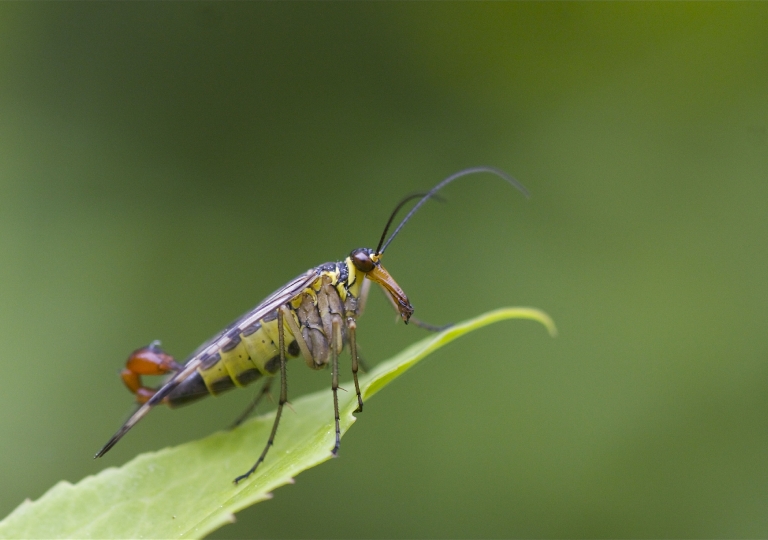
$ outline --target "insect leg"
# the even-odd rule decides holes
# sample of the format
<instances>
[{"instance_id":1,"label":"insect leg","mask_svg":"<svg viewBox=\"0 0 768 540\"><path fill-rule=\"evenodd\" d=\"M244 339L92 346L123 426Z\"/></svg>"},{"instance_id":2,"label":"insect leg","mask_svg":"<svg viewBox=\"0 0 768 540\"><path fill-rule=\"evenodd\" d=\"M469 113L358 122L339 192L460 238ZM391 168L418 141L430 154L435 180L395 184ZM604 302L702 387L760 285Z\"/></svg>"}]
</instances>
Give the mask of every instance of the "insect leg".
<instances>
[{"instance_id":1,"label":"insect leg","mask_svg":"<svg viewBox=\"0 0 768 540\"><path fill-rule=\"evenodd\" d=\"M409 323L413 323L414 325L431 332L439 332L447 329L453 326L453 323L449 323L444 325L439 326L424 322L417 318L413 317L409 318Z\"/></svg>"},{"instance_id":2,"label":"insect leg","mask_svg":"<svg viewBox=\"0 0 768 540\"><path fill-rule=\"evenodd\" d=\"M230 430L237 427L247 419L260 402L263 397L269 393L270 387L274 379L273 377L267 378L259 392L246 409L234 422L229 428Z\"/></svg>"},{"instance_id":3,"label":"insect leg","mask_svg":"<svg viewBox=\"0 0 768 540\"><path fill-rule=\"evenodd\" d=\"M354 412L363 412L363 402L360 391L358 379L358 368L359 360L357 352L356 335L356 321L352 316L347 318L348 337L350 346L351 358L351 366L353 377L358 403L358 407Z\"/></svg>"},{"instance_id":4,"label":"insect leg","mask_svg":"<svg viewBox=\"0 0 768 540\"><path fill-rule=\"evenodd\" d=\"M160 347L159 341L154 341L149 345L136 350L131 354L126 362L126 368L121 371L121 378L128 389L136 395L137 402L141 404L145 403L155 394L157 390L142 385L141 375L163 375L172 371L179 371L183 367L175 361L173 357L165 353Z\"/></svg>"},{"instance_id":5,"label":"insect leg","mask_svg":"<svg viewBox=\"0 0 768 540\"><path fill-rule=\"evenodd\" d=\"M368 373L370 370L369 364L367 362L360 352L359 347L357 347L358 349L357 357L358 361L359 369L361 371L364 373Z\"/></svg>"},{"instance_id":6,"label":"insect leg","mask_svg":"<svg viewBox=\"0 0 768 540\"><path fill-rule=\"evenodd\" d=\"M286 359L285 340L284 317L282 309L279 309L277 315L279 342L280 370L281 378L281 391L275 418L269 438L260 456L256 462L246 473L235 478L234 483L237 484L241 481L248 478L264 460L269 449L274 443L274 439L277 431L283 408L287 400Z\"/></svg>"},{"instance_id":7,"label":"insect leg","mask_svg":"<svg viewBox=\"0 0 768 540\"><path fill-rule=\"evenodd\" d=\"M453 323L449 323L445 325L438 326L427 323L415 317L411 316L408 322L428 331L435 332L439 332L453 326ZM382 288L383 291L388 300L398 314L399 314L398 306L395 300L391 295L386 289Z\"/></svg>"},{"instance_id":8,"label":"insect leg","mask_svg":"<svg viewBox=\"0 0 768 540\"><path fill-rule=\"evenodd\" d=\"M306 362L309 367L314 368L315 366L313 356L306 341L303 336L301 330L296 322L293 318L292 314L289 308L283 305L280 309L284 316L284 320L293 335Z\"/></svg>"},{"instance_id":9,"label":"insect leg","mask_svg":"<svg viewBox=\"0 0 768 540\"><path fill-rule=\"evenodd\" d=\"M334 315L332 319L331 353L332 357L332 388L334 404L335 432L335 443L331 452L333 456L337 455L340 445L340 417L338 401L339 374L338 363L338 358L342 343L341 324L341 319L338 315Z\"/></svg>"},{"instance_id":10,"label":"insect leg","mask_svg":"<svg viewBox=\"0 0 768 540\"><path fill-rule=\"evenodd\" d=\"M372 282L370 279L364 278L358 298L358 300L356 312L358 317L362 315L365 309Z\"/></svg>"}]
</instances>

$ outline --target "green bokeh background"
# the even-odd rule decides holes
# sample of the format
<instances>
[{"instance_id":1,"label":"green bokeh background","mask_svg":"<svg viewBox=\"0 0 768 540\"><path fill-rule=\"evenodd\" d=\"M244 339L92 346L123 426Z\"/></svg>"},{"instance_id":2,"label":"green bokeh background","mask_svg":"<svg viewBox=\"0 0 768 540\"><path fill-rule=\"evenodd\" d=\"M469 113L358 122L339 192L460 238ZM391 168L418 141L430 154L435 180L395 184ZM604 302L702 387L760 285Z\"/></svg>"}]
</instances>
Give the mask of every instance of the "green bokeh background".
<instances>
[{"instance_id":1,"label":"green bokeh background","mask_svg":"<svg viewBox=\"0 0 768 540\"><path fill-rule=\"evenodd\" d=\"M459 320L504 305L535 305L554 316L561 334L553 341L534 323L506 323L481 331L440 352L374 399L343 442L340 458L308 472L213 537L768 537L768 256L768 4L454 3L117 3L15 4L0 4L0 338L3 385L0 394L0 514L6 514L26 497L37 498L60 479L74 481L145 452L205 435L231 422L253 393L241 392L176 411L156 410L101 461L90 459L132 408L117 375L128 352L156 338L180 357L291 277L318 263L343 258L353 247L375 244L391 209L400 198L468 165L489 164L508 170L531 190L529 201L490 175L467 179L445 189L446 204L428 204L387 251L385 265L410 296L419 317L438 323ZM364 357L373 364L421 337L421 330L397 324L382 295L375 293L359 325ZM328 386L331 376L294 365L288 371L294 396Z\"/></svg>"}]
</instances>

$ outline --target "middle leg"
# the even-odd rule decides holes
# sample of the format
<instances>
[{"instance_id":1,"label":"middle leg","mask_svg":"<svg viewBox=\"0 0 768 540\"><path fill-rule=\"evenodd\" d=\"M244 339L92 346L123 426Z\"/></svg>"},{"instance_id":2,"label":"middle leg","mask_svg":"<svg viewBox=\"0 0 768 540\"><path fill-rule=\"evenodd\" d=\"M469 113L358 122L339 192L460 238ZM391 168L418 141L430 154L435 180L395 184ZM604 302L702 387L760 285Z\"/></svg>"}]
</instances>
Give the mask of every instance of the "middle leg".
<instances>
[{"instance_id":1,"label":"middle leg","mask_svg":"<svg viewBox=\"0 0 768 540\"><path fill-rule=\"evenodd\" d=\"M338 357L342 347L342 334L341 329L342 321L339 315L334 314L332 317L332 332L330 348L331 349L332 387L334 407L335 431L335 443L331 452L334 457L337 455L340 445L340 417L338 399L339 375Z\"/></svg>"}]
</instances>

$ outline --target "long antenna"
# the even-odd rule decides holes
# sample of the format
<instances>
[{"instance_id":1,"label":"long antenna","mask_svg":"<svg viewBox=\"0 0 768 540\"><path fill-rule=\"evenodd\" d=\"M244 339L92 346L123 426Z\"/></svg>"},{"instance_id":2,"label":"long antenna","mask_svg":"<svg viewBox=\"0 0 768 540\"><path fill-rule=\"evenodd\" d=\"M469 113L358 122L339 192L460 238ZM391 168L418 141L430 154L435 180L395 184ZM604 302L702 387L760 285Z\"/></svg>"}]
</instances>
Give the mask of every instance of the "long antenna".
<instances>
[{"instance_id":1,"label":"long antenna","mask_svg":"<svg viewBox=\"0 0 768 540\"><path fill-rule=\"evenodd\" d=\"M416 198L428 198L426 193L416 193L407 196L400 201L395 208L391 214L382 234L375 253L377 254L380 253L380 249L386 237L388 230L397 214L402 207L408 202ZM441 197L433 196L434 199L442 201L443 200Z\"/></svg>"},{"instance_id":2,"label":"long antenna","mask_svg":"<svg viewBox=\"0 0 768 540\"><path fill-rule=\"evenodd\" d=\"M486 172L494 174L510 183L514 187L520 191L527 199L530 195L526 188L519 182L511 176L500 170L492 167L484 166L472 167L460 171L446 178L435 186L419 200L400 223L381 249L376 250L377 255L383 253L404 226L426 201L445 186L457 179L472 174ZM400 208L405 201L402 201L396 210ZM390 219L390 223L394 217L394 212ZM387 234L385 228L385 233L382 238Z\"/></svg>"}]
</instances>

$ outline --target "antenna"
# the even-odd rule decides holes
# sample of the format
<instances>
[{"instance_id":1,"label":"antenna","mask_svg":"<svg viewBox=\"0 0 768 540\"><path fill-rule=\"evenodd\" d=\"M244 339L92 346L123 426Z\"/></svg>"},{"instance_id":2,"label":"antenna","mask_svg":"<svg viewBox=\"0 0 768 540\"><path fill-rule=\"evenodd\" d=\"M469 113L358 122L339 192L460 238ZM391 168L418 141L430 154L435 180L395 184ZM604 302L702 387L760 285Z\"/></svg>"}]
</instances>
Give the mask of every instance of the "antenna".
<instances>
[{"instance_id":1,"label":"antenna","mask_svg":"<svg viewBox=\"0 0 768 540\"><path fill-rule=\"evenodd\" d=\"M466 168L444 179L423 196L419 202L414 206L400 223L392 234L382 247L376 250L377 255L383 253L404 226L429 198L433 197L437 192L450 183L462 177L472 174L486 172L491 173L505 180L522 193L526 198L530 197L529 193L523 185L511 176L500 170L492 167L484 166ZM414 195L400 202L390 218L382 238L386 235L386 232L395 214L406 201L416 196Z\"/></svg>"}]
</instances>

